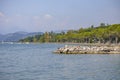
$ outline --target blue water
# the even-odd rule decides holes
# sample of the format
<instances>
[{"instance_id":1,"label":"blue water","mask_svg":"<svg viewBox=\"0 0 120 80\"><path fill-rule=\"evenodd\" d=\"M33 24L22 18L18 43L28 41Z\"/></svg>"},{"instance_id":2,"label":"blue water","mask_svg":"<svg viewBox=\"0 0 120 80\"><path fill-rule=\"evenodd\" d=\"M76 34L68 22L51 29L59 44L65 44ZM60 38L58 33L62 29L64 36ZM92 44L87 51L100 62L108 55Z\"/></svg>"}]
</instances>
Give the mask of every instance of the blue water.
<instances>
[{"instance_id":1,"label":"blue water","mask_svg":"<svg viewBox=\"0 0 120 80\"><path fill-rule=\"evenodd\" d=\"M64 44L0 44L0 80L120 80L120 54L89 54L69 55L61 54L63 55L58 54L54 54L51 52L55 50L59 47L64 46Z\"/></svg>"}]
</instances>

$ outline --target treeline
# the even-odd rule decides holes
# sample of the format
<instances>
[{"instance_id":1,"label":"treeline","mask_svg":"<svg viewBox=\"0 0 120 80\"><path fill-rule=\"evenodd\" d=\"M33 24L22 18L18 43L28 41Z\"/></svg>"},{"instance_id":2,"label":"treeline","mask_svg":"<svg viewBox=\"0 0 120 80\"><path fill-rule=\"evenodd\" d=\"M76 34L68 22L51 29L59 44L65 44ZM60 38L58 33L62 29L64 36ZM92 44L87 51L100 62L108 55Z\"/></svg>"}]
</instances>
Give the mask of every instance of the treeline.
<instances>
[{"instance_id":1,"label":"treeline","mask_svg":"<svg viewBox=\"0 0 120 80\"><path fill-rule=\"evenodd\" d=\"M42 42L40 43L47 42L65 42L80 43L119 43L120 41L120 24L107 25L103 23L101 23L100 26L96 27L95 28L92 24L92 26L88 28L81 28L78 30L70 30L66 32L57 33L51 32L46 32L42 35L37 35L32 37L28 37L24 39L19 40L22 42Z\"/></svg>"}]
</instances>

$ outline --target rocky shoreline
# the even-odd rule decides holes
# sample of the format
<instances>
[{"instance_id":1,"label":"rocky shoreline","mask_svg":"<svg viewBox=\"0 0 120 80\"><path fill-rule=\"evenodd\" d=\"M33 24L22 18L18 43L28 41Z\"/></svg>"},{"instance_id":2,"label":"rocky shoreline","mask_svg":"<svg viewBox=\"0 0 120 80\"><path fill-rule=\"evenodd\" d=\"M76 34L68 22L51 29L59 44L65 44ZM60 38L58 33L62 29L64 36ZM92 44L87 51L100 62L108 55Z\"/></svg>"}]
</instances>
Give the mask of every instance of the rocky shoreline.
<instances>
[{"instance_id":1,"label":"rocky shoreline","mask_svg":"<svg viewBox=\"0 0 120 80\"><path fill-rule=\"evenodd\" d=\"M63 47L59 48L55 51L54 52L54 53L63 54L120 54L120 45L92 45L82 46L84 45L80 46L70 45L66 45Z\"/></svg>"}]
</instances>

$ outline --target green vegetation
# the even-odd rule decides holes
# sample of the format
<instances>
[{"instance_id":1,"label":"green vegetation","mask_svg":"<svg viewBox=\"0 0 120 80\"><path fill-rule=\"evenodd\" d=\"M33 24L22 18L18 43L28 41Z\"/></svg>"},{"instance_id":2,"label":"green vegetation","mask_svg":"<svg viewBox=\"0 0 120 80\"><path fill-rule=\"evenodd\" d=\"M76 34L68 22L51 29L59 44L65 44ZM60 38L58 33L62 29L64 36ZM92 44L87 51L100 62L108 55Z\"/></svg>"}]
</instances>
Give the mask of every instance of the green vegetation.
<instances>
[{"instance_id":1,"label":"green vegetation","mask_svg":"<svg viewBox=\"0 0 120 80\"><path fill-rule=\"evenodd\" d=\"M120 24L107 25L103 23L101 23L100 26L96 27L95 28L92 24L92 26L88 28L81 28L78 30L70 30L65 33L65 32L58 33L50 32L46 32L42 35L37 35L32 37L28 37L24 39L19 40L22 42L42 42L40 43L47 42L65 42L80 43L109 43L107 42L112 43L119 43L120 41Z\"/></svg>"}]
</instances>

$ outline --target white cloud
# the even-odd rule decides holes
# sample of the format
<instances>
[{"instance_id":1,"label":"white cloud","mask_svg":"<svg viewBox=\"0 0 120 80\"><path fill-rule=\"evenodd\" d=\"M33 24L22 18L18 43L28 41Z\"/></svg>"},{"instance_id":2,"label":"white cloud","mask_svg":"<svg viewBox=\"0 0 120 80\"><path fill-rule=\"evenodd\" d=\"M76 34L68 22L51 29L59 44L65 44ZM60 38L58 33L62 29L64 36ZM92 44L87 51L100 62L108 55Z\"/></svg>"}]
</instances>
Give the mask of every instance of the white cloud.
<instances>
[{"instance_id":1,"label":"white cloud","mask_svg":"<svg viewBox=\"0 0 120 80\"><path fill-rule=\"evenodd\" d=\"M52 19L53 17L53 16L49 14L45 14L44 17L46 19Z\"/></svg>"},{"instance_id":2,"label":"white cloud","mask_svg":"<svg viewBox=\"0 0 120 80\"><path fill-rule=\"evenodd\" d=\"M1 11L0 13L0 17L4 17L5 16Z\"/></svg>"}]
</instances>

